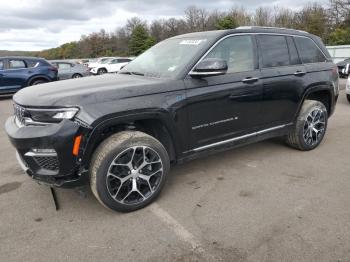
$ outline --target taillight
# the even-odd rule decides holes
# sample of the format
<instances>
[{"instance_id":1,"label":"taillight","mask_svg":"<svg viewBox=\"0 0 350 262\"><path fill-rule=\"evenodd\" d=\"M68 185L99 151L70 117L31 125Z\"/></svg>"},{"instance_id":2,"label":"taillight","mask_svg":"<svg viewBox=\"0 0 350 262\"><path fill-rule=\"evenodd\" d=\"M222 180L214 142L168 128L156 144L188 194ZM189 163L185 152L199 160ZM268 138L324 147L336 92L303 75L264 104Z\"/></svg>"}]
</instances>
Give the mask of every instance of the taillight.
<instances>
[{"instance_id":1,"label":"taillight","mask_svg":"<svg viewBox=\"0 0 350 262\"><path fill-rule=\"evenodd\" d=\"M49 70L54 72L58 72L58 69L56 67L52 66L51 67L50 65Z\"/></svg>"}]
</instances>

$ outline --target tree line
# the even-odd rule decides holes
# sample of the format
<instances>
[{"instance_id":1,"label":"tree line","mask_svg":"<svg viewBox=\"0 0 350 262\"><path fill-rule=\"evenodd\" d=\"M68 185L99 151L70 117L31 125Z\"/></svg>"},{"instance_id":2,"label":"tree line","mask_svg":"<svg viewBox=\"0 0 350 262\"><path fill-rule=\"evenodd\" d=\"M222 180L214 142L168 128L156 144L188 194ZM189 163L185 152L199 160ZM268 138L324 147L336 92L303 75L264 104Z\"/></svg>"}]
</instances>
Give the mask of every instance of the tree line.
<instances>
[{"instance_id":1,"label":"tree line","mask_svg":"<svg viewBox=\"0 0 350 262\"><path fill-rule=\"evenodd\" d=\"M180 18L158 19L149 23L137 17L132 18L127 21L125 26L117 28L114 32L107 33L104 29L87 35L83 35L79 41L67 43L55 48L41 51L33 54L49 59L92 58L104 56L136 56L144 51L156 43L167 38L177 35L191 32L233 28L250 25L292 28L306 31L319 36L327 45L339 45L350 44L350 0L331 0L327 6L322 6L316 2L307 4L297 11L284 7L260 7L252 12L247 11L244 7L233 7L227 11L209 11L205 9L194 6L190 6L184 11L184 15Z\"/></svg>"}]
</instances>

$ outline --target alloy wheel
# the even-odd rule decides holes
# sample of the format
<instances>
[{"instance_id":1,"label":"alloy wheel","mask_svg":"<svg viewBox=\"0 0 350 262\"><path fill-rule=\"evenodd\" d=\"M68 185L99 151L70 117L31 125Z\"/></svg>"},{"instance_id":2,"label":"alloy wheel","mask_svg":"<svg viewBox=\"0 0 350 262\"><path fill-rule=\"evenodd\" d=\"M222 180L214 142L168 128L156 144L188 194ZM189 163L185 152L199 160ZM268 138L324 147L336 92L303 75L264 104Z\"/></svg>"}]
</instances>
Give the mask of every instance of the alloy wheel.
<instances>
[{"instance_id":1,"label":"alloy wheel","mask_svg":"<svg viewBox=\"0 0 350 262\"><path fill-rule=\"evenodd\" d=\"M120 153L112 162L109 167L106 179L107 186L109 193L114 200L125 205L133 205L141 203L153 195L153 194L157 189L161 181L163 174L163 163L158 153L149 147L145 146L135 146L127 149Z\"/></svg>"},{"instance_id":2,"label":"alloy wheel","mask_svg":"<svg viewBox=\"0 0 350 262\"><path fill-rule=\"evenodd\" d=\"M322 110L317 108L318 109L313 109L308 115L306 118L304 125L303 132L303 137L306 144L310 146L313 146L319 143L323 136L325 131L326 122L326 118L325 114Z\"/></svg>"}]
</instances>

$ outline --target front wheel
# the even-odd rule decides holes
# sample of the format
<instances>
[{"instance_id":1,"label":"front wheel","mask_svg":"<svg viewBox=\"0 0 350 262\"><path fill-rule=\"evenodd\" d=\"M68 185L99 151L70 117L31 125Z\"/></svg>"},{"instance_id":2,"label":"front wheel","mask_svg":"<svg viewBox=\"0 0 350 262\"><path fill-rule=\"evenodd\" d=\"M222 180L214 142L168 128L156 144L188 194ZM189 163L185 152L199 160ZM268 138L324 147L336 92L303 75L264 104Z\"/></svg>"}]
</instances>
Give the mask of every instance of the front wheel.
<instances>
[{"instance_id":1,"label":"front wheel","mask_svg":"<svg viewBox=\"0 0 350 262\"><path fill-rule=\"evenodd\" d=\"M288 135L286 141L288 145L295 148L300 150L305 151L311 150L315 148L320 144L324 137L327 127L328 119L328 115L327 110L324 104L318 101L310 100L305 100L297 119L295 125L293 129Z\"/></svg>"},{"instance_id":2,"label":"front wheel","mask_svg":"<svg viewBox=\"0 0 350 262\"><path fill-rule=\"evenodd\" d=\"M107 70L105 68L102 68L98 69L97 73L98 75L102 75L107 73Z\"/></svg>"},{"instance_id":3,"label":"front wheel","mask_svg":"<svg viewBox=\"0 0 350 262\"><path fill-rule=\"evenodd\" d=\"M347 99L350 104L350 94L347 94Z\"/></svg>"},{"instance_id":4,"label":"front wheel","mask_svg":"<svg viewBox=\"0 0 350 262\"><path fill-rule=\"evenodd\" d=\"M151 203L159 194L165 182L170 166L169 158L166 150L160 142L154 138L144 133L136 131L124 131L109 137L98 147L93 156L91 166L90 183L92 191L96 198L105 206L115 211L128 212L142 208Z\"/></svg>"}]
</instances>

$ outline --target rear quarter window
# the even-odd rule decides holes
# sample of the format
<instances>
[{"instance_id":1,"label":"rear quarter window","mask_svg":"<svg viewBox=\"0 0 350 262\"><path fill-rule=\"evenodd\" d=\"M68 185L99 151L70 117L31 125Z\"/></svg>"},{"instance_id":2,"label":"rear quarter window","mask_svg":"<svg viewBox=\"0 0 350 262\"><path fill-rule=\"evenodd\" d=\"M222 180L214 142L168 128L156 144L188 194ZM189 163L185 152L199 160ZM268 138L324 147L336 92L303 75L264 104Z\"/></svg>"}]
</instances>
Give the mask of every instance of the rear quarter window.
<instances>
[{"instance_id":1,"label":"rear quarter window","mask_svg":"<svg viewBox=\"0 0 350 262\"><path fill-rule=\"evenodd\" d=\"M290 65L289 52L288 47L285 36L267 35L258 35L258 41L260 46L262 63L262 67L265 68L284 66Z\"/></svg>"},{"instance_id":2,"label":"rear quarter window","mask_svg":"<svg viewBox=\"0 0 350 262\"><path fill-rule=\"evenodd\" d=\"M31 67L35 67L39 65L39 61L35 60L26 60L27 66L31 68Z\"/></svg>"},{"instance_id":3,"label":"rear quarter window","mask_svg":"<svg viewBox=\"0 0 350 262\"><path fill-rule=\"evenodd\" d=\"M294 37L295 42L302 61L304 63L315 63L328 61L327 60L325 56L318 47L315 43L315 42L308 38L304 37Z\"/></svg>"}]
</instances>

